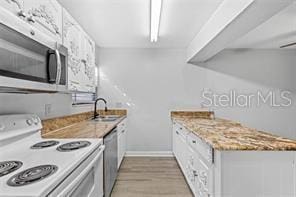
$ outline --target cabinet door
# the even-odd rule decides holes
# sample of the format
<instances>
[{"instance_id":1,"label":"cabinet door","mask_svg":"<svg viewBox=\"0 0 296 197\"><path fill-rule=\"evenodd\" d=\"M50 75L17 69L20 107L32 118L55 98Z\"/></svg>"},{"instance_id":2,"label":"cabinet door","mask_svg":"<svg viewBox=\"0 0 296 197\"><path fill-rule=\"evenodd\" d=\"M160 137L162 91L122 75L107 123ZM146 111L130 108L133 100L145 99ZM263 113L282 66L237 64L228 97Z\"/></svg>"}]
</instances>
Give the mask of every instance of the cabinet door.
<instances>
[{"instance_id":1,"label":"cabinet door","mask_svg":"<svg viewBox=\"0 0 296 197\"><path fill-rule=\"evenodd\" d=\"M95 47L95 42L84 32L82 36L81 49L82 47L82 55L81 57L83 65L83 83L85 91L90 92L95 92Z\"/></svg>"},{"instance_id":2,"label":"cabinet door","mask_svg":"<svg viewBox=\"0 0 296 197\"><path fill-rule=\"evenodd\" d=\"M126 119L124 120L117 126L118 130L118 168L119 168L124 157L126 150L126 139L127 135L126 126Z\"/></svg>"},{"instance_id":3,"label":"cabinet door","mask_svg":"<svg viewBox=\"0 0 296 197\"><path fill-rule=\"evenodd\" d=\"M32 24L45 33L50 36L54 39L59 43L62 43L62 6L55 0L25 0L25 11L27 14L27 20Z\"/></svg>"},{"instance_id":4,"label":"cabinet door","mask_svg":"<svg viewBox=\"0 0 296 197\"><path fill-rule=\"evenodd\" d=\"M193 156L193 166L196 171L196 179L194 185L194 189L196 193L197 196L205 197L212 196L213 194L214 188L213 181L214 181L212 165L207 163L207 160L198 152L194 151Z\"/></svg>"},{"instance_id":5,"label":"cabinet door","mask_svg":"<svg viewBox=\"0 0 296 197\"><path fill-rule=\"evenodd\" d=\"M117 139L118 147L117 145L118 149L117 153L118 155L117 154L118 158L118 163L116 164L118 164L117 168L119 169L119 168L121 164L121 158L122 152L121 154L122 150L122 134L120 132L122 131L118 131L119 133Z\"/></svg>"},{"instance_id":6,"label":"cabinet door","mask_svg":"<svg viewBox=\"0 0 296 197\"><path fill-rule=\"evenodd\" d=\"M176 131L177 131L176 127L176 123L174 122L173 121L173 126L172 141L172 147L173 153L176 157L176 135L177 137Z\"/></svg>"},{"instance_id":7,"label":"cabinet door","mask_svg":"<svg viewBox=\"0 0 296 197\"><path fill-rule=\"evenodd\" d=\"M122 130L121 133L122 131L121 142L122 146L121 149L122 147L121 156L120 154L121 162L123 160L126 150L126 130Z\"/></svg>"},{"instance_id":8,"label":"cabinet door","mask_svg":"<svg viewBox=\"0 0 296 197\"><path fill-rule=\"evenodd\" d=\"M68 48L68 84L69 90L74 91L83 91L82 76L83 78L82 71L82 65L80 57L81 57L81 38L82 30L78 24L68 12L64 9L63 12L63 45Z\"/></svg>"},{"instance_id":9,"label":"cabinet door","mask_svg":"<svg viewBox=\"0 0 296 197\"><path fill-rule=\"evenodd\" d=\"M126 139L125 130L120 130L122 131L117 131L121 133L118 135L118 168L119 168L121 164L125 154Z\"/></svg>"},{"instance_id":10,"label":"cabinet door","mask_svg":"<svg viewBox=\"0 0 296 197\"><path fill-rule=\"evenodd\" d=\"M24 0L1 0L0 3L0 7L2 7L9 11L15 15L19 15L20 11L24 9Z\"/></svg>"},{"instance_id":11,"label":"cabinet door","mask_svg":"<svg viewBox=\"0 0 296 197\"><path fill-rule=\"evenodd\" d=\"M173 132L174 138L174 143L173 141L174 147L174 154L180 165L181 161L181 155L182 143L178 135L179 135L179 134L178 130L174 130L174 134Z\"/></svg>"},{"instance_id":12,"label":"cabinet door","mask_svg":"<svg viewBox=\"0 0 296 197\"><path fill-rule=\"evenodd\" d=\"M180 134L178 130L175 130L175 148L175 155L183 172L184 173L185 173L186 165L187 146L186 142Z\"/></svg>"},{"instance_id":13,"label":"cabinet door","mask_svg":"<svg viewBox=\"0 0 296 197\"><path fill-rule=\"evenodd\" d=\"M127 147L127 133L126 126L122 132L123 132L122 136L123 134L122 139L123 137L123 147L122 158L122 160L125 155Z\"/></svg>"}]
</instances>

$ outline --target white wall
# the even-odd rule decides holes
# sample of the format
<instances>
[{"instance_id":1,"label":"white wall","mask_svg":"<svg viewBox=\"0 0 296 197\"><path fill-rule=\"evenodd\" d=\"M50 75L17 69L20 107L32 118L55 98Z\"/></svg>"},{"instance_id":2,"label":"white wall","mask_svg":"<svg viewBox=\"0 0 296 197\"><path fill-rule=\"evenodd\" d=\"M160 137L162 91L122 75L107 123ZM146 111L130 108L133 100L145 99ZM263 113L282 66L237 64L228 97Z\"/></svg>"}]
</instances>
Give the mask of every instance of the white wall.
<instances>
[{"instance_id":1,"label":"white wall","mask_svg":"<svg viewBox=\"0 0 296 197\"><path fill-rule=\"evenodd\" d=\"M271 107L268 105L255 106L250 108L232 107L222 108L216 109L218 116L225 117L231 119L238 120L248 126L263 130L266 130L285 137L296 139L296 124L294 120L296 113L296 88L295 84L296 80L294 76L295 72L296 52L295 50L250 50L243 49L239 50L234 50L224 51L208 62L204 66L210 70L206 70L207 75L206 86L217 92L229 92L229 90L234 89L241 93L255 93L258 91L264 92L273 91L278 95L281 90L287 90L291 92L292 103L291 107L283 108L279 108Z\"/></svg>"},{"instance_id":2,"label":"white wall","mask_svg":"<svg viewBox=\"0 0 296 197\"><path fill-rule=\"evenodd\" d=\"M295 70L294 65L296 61L295 51L258 51L248 50L224 51L208 62L201 66L186 64L186 51L182 49L99 49L99 64L101 76L100 96L107 98L111 107L127 107L129 111L128 151L171 151L171 136L169 112L174 109L199 108L202 101L201 95L204 88L220 92L227 92L232 89L249 93L259 90L265 91L269 90L290 89L293 93L293 99L295 99L295 92L293 74ZM279 109L273 109L267 106L248 108L219 108L215 109L217 116L240 121L249 126L270 131L287 137L296 138L295 126L296 122L293 120L296 114L295 105L289 108Z\"/></svg>"}]
</instances>

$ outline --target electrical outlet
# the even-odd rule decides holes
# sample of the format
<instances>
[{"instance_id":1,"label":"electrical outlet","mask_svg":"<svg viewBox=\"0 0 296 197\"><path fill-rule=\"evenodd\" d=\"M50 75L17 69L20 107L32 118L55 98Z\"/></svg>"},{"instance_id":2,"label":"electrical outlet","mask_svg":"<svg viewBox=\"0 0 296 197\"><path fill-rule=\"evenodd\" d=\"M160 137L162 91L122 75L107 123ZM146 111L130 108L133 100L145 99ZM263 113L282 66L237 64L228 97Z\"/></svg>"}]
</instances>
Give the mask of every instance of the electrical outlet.
<instances>
[{"instance_id":1,"label":"electrical outlet","mask_svg":"<svg viewBox=\"0 0 296 197\"><path fill-rule=\"evenodd\" d=\"M122 108L122 102L116 102L115 104L115 108Z\"/></svg>"},{"instance_id":2,"label":"electrical outlet","mask_svg":"<svg viewBox=\"0 0 296 197\"><path fill-rule=\"evenodd\" d=\"M51 110L52 106L51 104L45 104L45 111L44 112L45 116L47 116L51 114L51 113L52 108Z\"/></svg>"}]
</instances>

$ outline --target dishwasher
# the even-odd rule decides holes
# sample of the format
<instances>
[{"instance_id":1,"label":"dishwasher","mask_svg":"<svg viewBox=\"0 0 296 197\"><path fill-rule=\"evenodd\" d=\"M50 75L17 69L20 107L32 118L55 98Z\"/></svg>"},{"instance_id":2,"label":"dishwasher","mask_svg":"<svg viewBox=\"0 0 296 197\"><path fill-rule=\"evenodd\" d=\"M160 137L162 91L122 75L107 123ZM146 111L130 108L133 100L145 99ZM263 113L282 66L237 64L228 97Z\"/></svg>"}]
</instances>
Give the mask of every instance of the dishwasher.
<instances>
[{"instance_id":1,"label":"dishwasher","mask_svg":"<svg viewBox=\"0 0 296 197\"><path fill-rule=\"evenodd\" d=\"M118 154L118 150L117 145L118 147L117 140L117 128L114 128L109 134L104 137L104 146L105 144L104 159L104 197L110 197L113 187L117 177L117 172Z\"/></svg>"}]
</instances>

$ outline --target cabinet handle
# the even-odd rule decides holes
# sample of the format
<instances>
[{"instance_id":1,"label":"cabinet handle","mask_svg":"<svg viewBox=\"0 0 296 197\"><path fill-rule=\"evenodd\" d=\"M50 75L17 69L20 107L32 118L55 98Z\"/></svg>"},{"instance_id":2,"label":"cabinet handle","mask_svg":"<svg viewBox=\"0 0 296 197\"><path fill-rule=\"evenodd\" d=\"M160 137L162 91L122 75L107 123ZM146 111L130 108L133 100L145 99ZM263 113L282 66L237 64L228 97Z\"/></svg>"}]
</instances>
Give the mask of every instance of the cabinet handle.
<instances>
[{"instance_id":1,"label":"cabinet handle","mask_svg":"<svg viewBox=\"0 0 296 197\"><path fill-rule=\"evenodd\" d=\"M59 85L60 85L61 75L61 69L62 69L60 53L59 52L57 48L55 51L55 52L57 63L57 67L56 80L56 84ZM58 49L58 46L57 47Z\"/></svg>"},{"instance_id":2,"label":"cabinet handle","mask_svg":"<svg viewBox=\"0 0 296 197\"><path fill-rule=\"evenodd\" d=\"M27 16L25 12L26 11L21 10L19 11L17 12L19 13L17 13L19 17L24 17L25 18Z\"/></svg>"},{"instance_id":3,"label":"cabinet handle","mask_svg":"<svg viewBox=\"0 0 296 197\"><path fill-rule=\"evenodd\" d=\"M124 131L126 130L122 130L122 133L126 132Z\"/></svg>"},{"instance_id":4,"label":"cabinet handle","mask_svg":"<svg viewBox=\"0 0 296 197\"><path fill-rule=\"evenodd\" d=\"M176 133L177 134L179 135L179 132L177 130Z\"/></svg>"},{"instance_id":5,"label":"cabinet handle","mask_svg":"<svg viewBox=\"0 0 296 197\"><path fill-rule=\"evenodd\" d=\"M36 21L34 17L35 16L30 15L32 16L30 16L26 19L30 22L35 23Z\"/></svg>"},{"instance_id":6,"label":"cabinet handle","mask_svg":"<svg viewBox=\"0 0 296 197\"><path fill-rule=\"evenodd\" d=\"M35 31L33 30L31 30L30 33L33 37L35 35Z\"/></svg>"},{"instance_id":7,"label":"cabinet handle","mask_svg":"<svg viewBox=\"0 0 296 197\"><path fill-rule=\"evenodd\" d=\"M192 140L192 143L196 144L196 140Z\"/></svg>"},{"instance_id":8,"label":"cabinet handle","mask_svg":"<svg viewBox=\"0 0 296 197\"><path fill-rule=\"evenodd\" d=\"M194 177L198 177L198 172L195 170L193 170L193 173Z\"/></svg>"}]
</instances>

